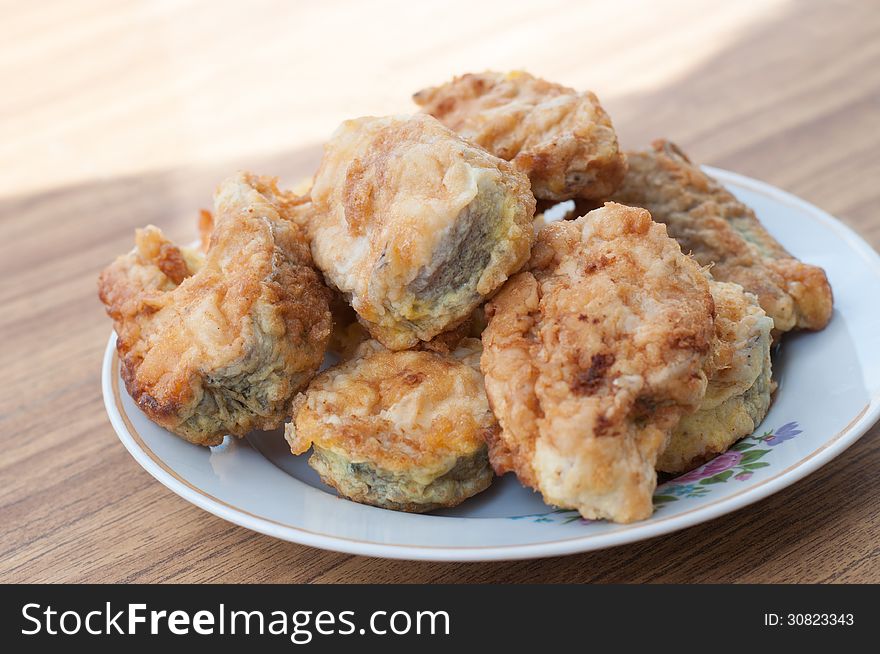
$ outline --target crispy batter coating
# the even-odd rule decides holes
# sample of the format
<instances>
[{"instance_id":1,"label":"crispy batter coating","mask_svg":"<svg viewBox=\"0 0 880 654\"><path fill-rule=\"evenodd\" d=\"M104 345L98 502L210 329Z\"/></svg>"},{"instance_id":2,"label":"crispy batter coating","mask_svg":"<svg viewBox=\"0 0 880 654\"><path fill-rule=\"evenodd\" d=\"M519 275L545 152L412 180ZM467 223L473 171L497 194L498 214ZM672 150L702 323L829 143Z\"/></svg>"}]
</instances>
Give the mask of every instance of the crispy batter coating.
<instances>
[{"instance_id":1,"label":"crispy batter coating","mask_svg":"<svg viewBox=\"0 0 880 654\"><path fill-rule=\"evenodd\" d=\"M513 277L487 306L489 324L483 334L484 352L481 363L488 397L503 431L490 442L490 459L498 474L513 470L523 483L540 491L548 503L579 510L583 517L629 522L651 516L656 460L682 415L699 407L708 382L704 371L713 332L713 303L706 274L667 237L665 227L652 221L647 211L611 203L576 220L551 223L541 231L527 270Z\"/></svg>"},{"instance_id":2,"label":"crispy batter coating","mask_svg":"<svg viewBox=\"0 0 880 654\"><path fill-rule=\"evenodd\" d=\"M500 157L509 161L528 174L536 197L545 200L564 200L576 197L605 198L621 183L626 170L626 159L619 150L617 138L609 117L592 92L578 93L572 89L540 79L521 71L507 73L486 72L481 74L466 74L438 87L427 88L415 94L414 99L424 112L432 115L466 138Z\"/></svg>"},{"instance_id":3,"label":"crispy batter coating","mask_svg":"<svg viewBox=\"0 0 880 654\"><path fill-rule=\"evenodd\" d=\"M295 455L315 447L309 464L318 471L324 482L336 488L340 494L359 502L405 511L420 512L444 506L453 506L488 487L494 477L487 456L486 438L499 429L486 398L479 367L480 341L468 338L450 355L424 351L389 351L374 340L362 344L354 358L320 374L296 401L293 420L286 428L286 437Z\"/></svg>"},{"instance_id":4,"label":"crispy batter coating","mask_svg":"<svg viewBox=\"0 0 880 654\"><path fill-rule=\"evenodd\" d=\"M327 145L311 194L313 212L309 220L312 254L328 281L345 295L373 336L391 349L408 349L462 323L485 298L492 295L528 258L533 236L531 224L535 203L526 177L510 165L463 140L430 116L363 118L344 122Z\"/></svg>"},{"instance_id":5,"label":"crispy batter coating","mask_svg":"<svg viewBox=\"0 0 880 654\"><path fill-rule=\"evenodd\" d=\"M773 320L775 332L780 333L797 328L815 330L824 328L832 315L832 292L824 271L819 267L803 263L792 257L763 227L752 210L740 202L720 184L697 167L673 144L664 140L656 140L651 151L628 153L630 167L623 184L613 196L614 201L648 209L655 221L666 223L669 234L678 241L685 252L689 252L703 265L710 265L713 278L738 283L747 291L756 295L761 306Z\"/></svg>"},{"instance_id":6,"label":"crispy batter coating","mask_svg":"<svg viewBox=\"0 0 880 654\"><path fill-rule=\"evenodd\" d=\"M709 381L705 396L697 412L684 416L673 431L669 444L658 459L657 469L669 473L680 473L694 468L726 450L739 439L754 432L767 413L771 398L771 331L774 323L761 308L754 295L747 293L737 284L712 281L710 287L716 309L715 334L706 368Z\"/></svg>"},{"instance_id":7,"label":"crispy batter coating","mask_svg":"<svg viewBox=\"0 0 880 654\"><path fill-rule=\"evenodd\" d=\"M370 339L370 334L358 319L356 314L340 293L333 291L333 298L330 303L330 308L333 319L333 328L327 350L336 355L342 361L352 358L361 344ZM475 325L475 319L482 315L482 308L478 307L472 315L455 327L439 334L429 341L420 341L415 349L419 349L443 353L449 353L455 350L463 339L469 336L478 338L483 326Z\"/></svg>"},{"instance_id":8,"label":"crispy batter coating","mask_svg":"<svg viewBox=\"0 0 880 654\"><path fill-rule=\"evenodd\" d=\"M99 295L115 325L122 375L129 393L149 418L192 443L218 445L226 434L241 436L252 430L277 428L289 413L294 394L310 380L319 367L330 332L329 293L312 264L304 234L286 216L297 201L278 190L273 179L241 173L224 180L214 195L215 221L207 254L174 246L153 226L137 231L135 250L122 256L102 272L99 279Z\"/></svg>"}]
</instances>

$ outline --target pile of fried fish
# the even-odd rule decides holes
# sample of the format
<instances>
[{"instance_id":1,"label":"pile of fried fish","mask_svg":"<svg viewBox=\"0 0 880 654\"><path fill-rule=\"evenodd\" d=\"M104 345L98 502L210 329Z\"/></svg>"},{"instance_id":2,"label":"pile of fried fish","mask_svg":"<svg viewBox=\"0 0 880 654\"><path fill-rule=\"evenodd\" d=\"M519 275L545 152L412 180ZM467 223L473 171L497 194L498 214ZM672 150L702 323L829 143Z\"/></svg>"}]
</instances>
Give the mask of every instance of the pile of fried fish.
<instances>
[{"instance_id":1,"label":"pile of fried fish","mask_svg":"<svg viewBox=\"0 0 880 654\"><path fill-rule=\"evenodd\" d=\"M101 272L98 293L115 325L121 374L129 394L148 418L191 443L213 447L228 437L282 427L293 454L312 452L308 463L344 497L377 506L415 512L456 505L488 487L495 476L511 472L553 506L577 510L584 518L629 522L650 517L658 471L677 474L701 465L756 429L768 411L774 389L770 347L791 330L822 330L832 315L832 293L823 269L794 259L763 227L754 213L668 141L657 140L645 151L622 153L611 121L595 96L519 72L470 74L416 93L417 114L344 121L325 145L323 160L303 192L278 189L277 179L241 172L223 181L214 194L214 212L201 212L201 245L178 247L152 225L136 232L134 249ZM545 221L542 211L554 206L563 219Z\"/></svg>"}]
</instances>

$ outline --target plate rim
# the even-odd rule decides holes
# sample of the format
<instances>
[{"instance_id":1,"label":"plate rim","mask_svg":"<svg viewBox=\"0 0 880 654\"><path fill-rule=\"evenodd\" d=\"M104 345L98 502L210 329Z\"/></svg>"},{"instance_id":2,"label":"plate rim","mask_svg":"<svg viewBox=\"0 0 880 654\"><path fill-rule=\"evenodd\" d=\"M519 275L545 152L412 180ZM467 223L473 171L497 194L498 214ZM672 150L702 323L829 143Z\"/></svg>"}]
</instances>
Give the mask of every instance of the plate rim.
<instances>
[{"instance_id":1,"label":"plate rim","mask_svg":"<svg viewBox=\"0 0 880 654\"><path fill-rule=\"evenodd\" d=\"M864 435L880 418L880 394L875 394L841 431L829 437L815 450L777 475L739 493L660 521L633 523L631 528L611 533L524 544L477 546L407 545L355 539L317 532L256 515L209 495L172 471L155 453L145 451L146 444L138 441L131 433L134 428L118 400L118 360L115 347L116 333L111 331L102 363L102 391L105 409L119 440L140 466L172 492L202 509L233 524L283 540L322 549L357 555L394 559L438 561L489 561L540 558L598 550L657 537L703 523L753 504L799 481L837 457ZM705 171L723 183L748 188L784 204L792 205L831 228L880 275L880 255L855 231L820 208L788 192L761 181L734 172L703 165Z\"/></svg>"}]
</instances>

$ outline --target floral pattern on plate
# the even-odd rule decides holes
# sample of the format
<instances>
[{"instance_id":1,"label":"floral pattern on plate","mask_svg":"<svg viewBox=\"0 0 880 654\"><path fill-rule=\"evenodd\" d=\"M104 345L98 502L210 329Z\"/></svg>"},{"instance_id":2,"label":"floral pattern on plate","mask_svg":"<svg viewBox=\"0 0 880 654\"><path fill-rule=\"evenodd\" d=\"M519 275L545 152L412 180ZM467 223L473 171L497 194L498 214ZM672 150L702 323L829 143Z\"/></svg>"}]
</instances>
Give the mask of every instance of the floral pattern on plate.
<instances>
[{"instance_id":1,"label":"floral pattern on plate","mask_svg":"<svg viewBox=\"0 0 880 654\"><path fill-rule=\"evenodd\" d=\"M743 482L751 479L755 472L761 468L770 467L770 463L761 460L775 447L794 438L802 433L797 422L793 421L784 424L777 429L744 438L731 446L729 450L695 469L661 484L657 488L654 495L655 509L659 509L665 505L683 498L700 498L710 494L718 484L725 484L731 481ZM566 509L557 509L550 512L511 517L512 520L528 520L538 523L567 524L575 522L590 524L597 521L582 519L576 510Z\"/></svg>"}]
</instances>

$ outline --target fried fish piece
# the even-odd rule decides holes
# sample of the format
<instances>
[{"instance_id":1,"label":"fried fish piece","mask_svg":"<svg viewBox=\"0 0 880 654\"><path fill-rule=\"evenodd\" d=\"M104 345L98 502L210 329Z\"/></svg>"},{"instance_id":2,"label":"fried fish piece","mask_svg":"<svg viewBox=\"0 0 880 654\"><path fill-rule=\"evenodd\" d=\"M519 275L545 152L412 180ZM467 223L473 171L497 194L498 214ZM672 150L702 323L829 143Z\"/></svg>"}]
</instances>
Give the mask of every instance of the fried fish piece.
<instances>
[{"instance_id":1,"label":"fried fish piece","mask_svg":"<svg viewBox=\"0 0 880 654\"><path fill-rule=\"evenodd\" d=\"M331 326L329 292L312 264L305 236L287 216L296 199L279 192L274 179L240 173L225 180L214 193L215 219L207 254L174 246L155 226L137 231L135 250L120 257L99 275L99 295L115 325L123 380L130 395L150 419L194 444L218 445L226 434L241 436L254 429L271 429L280 426L289 413L294 395L312 378L322 361Z\"/></svg>"},{"instance_id":2,"label":"fried fish piece","mask_svg":"<svg viewBox=\"0 0 880 654\"><path fill-rule=\"evenodd\" d=\"M774 323L761 308L753 294L747 293L737 284L713 281L709 283L716 311L714 336L706 369L708 384L704 399L696 412L684 416L673 431L669 444L658 459L657 469L669 473L681 473L692 469L725 451L738 440L754 432L766 415L771 402L771 331Z\"/></svg>"},{"instance_id":3,"label":"fried fish piece","mask_svg":"<svg viewBox=\"0 0 880 654\"><path fill-rule=\"evenodd\" d=\"M328 346L328 351L334 354L342 361L352 358L360 345L371 338L366 328L358 321L357 315L345 301L339 293L335 292L329 308L333 316L333 328ZM480 309L475 310L475 316L470 317L457 326L445 332L440 333L429 341L421 341L415 348L442 353L448 353L456 349L463 338L470 336L479 337L479 331L475 332L474 318Z\"/></svg>"},{"instance_id":4,"label":"fried fish piece","mask_svg":"<svg viewBox=\"0 0 880 654\"><path fill-rule=\"evenodd\" d=\"M363 118L344 122L325 147L325 152L311 192L312 212L309 221L312 255L328 281L345 295L370 333L387 347L397 350L413 347L461 324L485 298L490 296L527 261L534 237L531 225L535 204L527 178L512 166L465 141L428 115L407 117Z\"/></svg>"},{"instance_id":5,"label":"fried fish piece","mask_svg":"<svg viewBox=\"0 0 880 654\"><path fill-rule=\"evenodd\" d=\"M773 320L776 334L798 329L820 330L830 321L833 307L832 292L824 271L819 267L803 263L793 257L765 230L752 210L739 201L719 183L696 166L673 144L665 140L656 140L649 151L628 153L629 170L622 185L612 197L613 201L648 209L655 220L666 224L669 234L678 241L685 252L689 252L703 265L710 265L714 279L738 283L747 291L756 295L761 306Z\"/></svg>"},{"instance_id":6,"label":"fried fish piece","mask_svg":"<svg viewBox=\"0 0 880 654\"><path fill-rule=\"evenodd\" d=\"M502 431L489 442L490 459L498 475L513 470L523 483L541 492L547 503L578 510L584 518L630 522L651 516L656 460L682 416L699 408L708 383L704 370L713 334L713 302L706 273L667 236L665 227L652 221L646 210L609 203L577 220L555 222L542 229L526 271L515 275L486 307L490 322L483 334L484 351L481 362L487 394Z\"/></svg>"},{"instance_id":7,"label":"fried fish piece","mask_svg":"<svg viewBox=\"0 0 880 654\"><path fill-rule=\"evenodd\" d=\"M487 401L479 368L480 341L468 338L451 354L422 351L389 351L374 340L362 344L354 358L320 374L296 400L293 421L287 425L285 436L295 455L314 447L309 463L339 494L361 503L410 512L422 512L455 505L488 487L494 476L488 461L486 438L499 429Z\"/></svg>"},{"instance_id":8,"label":"fried fish piece","mask_svg":"<svg viewBox=\"0 0 880 654\"><path fill-rule=\"evenodd\" d=\"M621 182L626 170L626 159L619 150L617 138L610 119L592 92L578 93L573 89L537 78L525 72L517 71L509 73L487 72L460 76L441 86L423 89L412 96L423 112L434 116L461 135L497 156L510 161L529 175L534 194L538 199L559 201L578 197L598 199L607 197Z\"/></svg>"}]
</instances>

